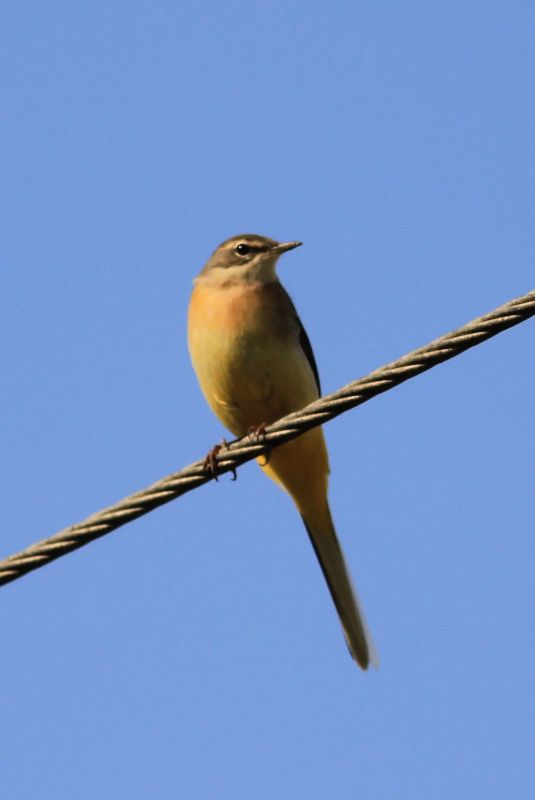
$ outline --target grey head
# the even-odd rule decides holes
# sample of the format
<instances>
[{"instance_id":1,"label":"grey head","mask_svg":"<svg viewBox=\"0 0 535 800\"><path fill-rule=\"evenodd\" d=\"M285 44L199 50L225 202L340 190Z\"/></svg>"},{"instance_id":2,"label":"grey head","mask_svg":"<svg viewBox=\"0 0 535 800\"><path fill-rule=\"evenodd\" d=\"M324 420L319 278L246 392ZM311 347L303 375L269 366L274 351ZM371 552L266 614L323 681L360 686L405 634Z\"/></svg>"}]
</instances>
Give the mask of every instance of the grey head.
<instances>
[{"instance_id":1,"label":"grey head","mask_svg":"<svg viewBox=\"0 0 535 800\"><path fill-rule=\"evenodd\" d=\"M282 243L268 237L254 234L241 234L227 239L217 247L199 275L199 279L222 283L251 282L269 283L277 280L275 269L276 263L280 255L301 245L299 241L284 242Z\"/></svg>"}]
</instances>

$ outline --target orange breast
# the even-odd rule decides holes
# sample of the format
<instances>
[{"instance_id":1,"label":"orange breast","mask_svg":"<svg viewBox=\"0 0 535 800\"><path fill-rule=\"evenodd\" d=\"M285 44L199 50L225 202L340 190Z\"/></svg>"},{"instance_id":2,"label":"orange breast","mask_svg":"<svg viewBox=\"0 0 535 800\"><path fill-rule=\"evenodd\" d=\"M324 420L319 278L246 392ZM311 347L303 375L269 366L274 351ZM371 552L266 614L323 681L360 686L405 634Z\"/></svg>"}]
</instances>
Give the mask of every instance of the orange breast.
<instances>
[{"instance_id":1,"label":"orange breast","mask_svg":"<svg viewBox=\"0 0 535 800\"><path fill-rule=\"evenodd\" d=\"M292 380L292 363L297 342L297 334L280 302L281 297L261 284L244 284L215 288L197 283L192 296L189 314L189 346L194 367L204 394L213 410L230 430L237 435L245 433L250 426L272 421L290 410L293 401L297 400L290 391ZM309 382L300 380L300 385L304 386Z\"/></svg>"},{"instance_id":2,"label":"orange breast","mask_svg":"<svg viewBox=\"0 0 535 800\"><path fill-rule=\"evenodd\" d=\"M280 284L235 285L215 288L197 282L190 301L188 331L190 354L202 390L211 408L227 428L236 436L244 435L252 426L271 422L315 400L318 396L316 383L312 370L299 342L299 330L287 296ZM328 470L327 457L322 431L317 429L274 452L265 473L286 488L297 499L312 491L325 497Z\"/></svg>"}]
</instances>

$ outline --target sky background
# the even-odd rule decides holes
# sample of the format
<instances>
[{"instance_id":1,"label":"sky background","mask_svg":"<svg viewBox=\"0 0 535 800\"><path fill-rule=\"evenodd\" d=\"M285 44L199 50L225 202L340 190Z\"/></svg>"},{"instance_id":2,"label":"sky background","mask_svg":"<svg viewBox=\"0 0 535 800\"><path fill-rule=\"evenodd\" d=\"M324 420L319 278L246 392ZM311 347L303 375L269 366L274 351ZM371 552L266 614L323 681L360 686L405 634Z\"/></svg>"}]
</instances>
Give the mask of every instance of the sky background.
<instances>
[{"instance_id":1,"label":"sky background","mask_svg":"<svg viewBox=\"0 0 535 800\"><path fill-rule=\"evenodd\" d=\"M191 281L220 240L244 231L303 241L305 246L281 259L279 272L309 330L326 393L534 287L535 7L532 2L168 2L17 2L1 2L1 243L0 306L2 555L9 555L201 457L225 433L202 399L190 366L184 333ZM240 469L236 484L225 477L0 590L2 627L0 763L3 796L12 800L185 798L498 799L532 800L535 794L534 473L534 322L528 322L328 424L332 510L381 658L380 670L362 674L348 656L337 619L301 522L290 501L251 464Z\"/></svg>"}]
</instances>

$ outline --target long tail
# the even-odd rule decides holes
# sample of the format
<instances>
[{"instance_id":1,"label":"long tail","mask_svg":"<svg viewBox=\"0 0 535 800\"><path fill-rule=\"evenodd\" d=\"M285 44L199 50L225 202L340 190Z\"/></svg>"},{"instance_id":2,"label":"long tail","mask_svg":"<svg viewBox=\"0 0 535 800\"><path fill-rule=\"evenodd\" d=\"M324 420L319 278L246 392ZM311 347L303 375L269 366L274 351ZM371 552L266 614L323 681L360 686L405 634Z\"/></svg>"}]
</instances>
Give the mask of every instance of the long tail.
<instances>
[{"instance_id":1,"label":"long tail","mask_svg":"<svg viewBox=\"0 0 535 800\"><path fill-rule=\"evenodd\" d=\"M338 613L349 650L352 656L365 671L370 664L377 665L378 661L373 643L365 622L356 592L353 587L340 545L336 535L328 505L326 504L325 511L320 518L314 513L314 519L302 517Z\"/></svg>"}]
</instances>

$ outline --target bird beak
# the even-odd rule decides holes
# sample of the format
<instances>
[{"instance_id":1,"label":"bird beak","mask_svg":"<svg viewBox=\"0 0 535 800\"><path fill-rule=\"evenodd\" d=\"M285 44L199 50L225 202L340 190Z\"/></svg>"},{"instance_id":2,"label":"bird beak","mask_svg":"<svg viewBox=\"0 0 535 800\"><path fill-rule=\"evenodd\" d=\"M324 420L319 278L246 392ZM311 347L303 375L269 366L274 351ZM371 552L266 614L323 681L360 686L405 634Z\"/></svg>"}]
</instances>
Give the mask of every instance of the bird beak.
<instances>
[{"instance_id":1,"label":"bird beak","mask_svg":"<svg viewBox=\"0 0 535 800\"><path fill-rule=\"evenodd\" d=\"M302 242L298 241L291 241L293 242L280 243L271 248L271 252L278 253L276 254L281 254L288 251L298 247L302 245Z\"/></svg>"}]
</instances>

